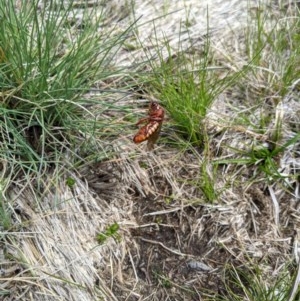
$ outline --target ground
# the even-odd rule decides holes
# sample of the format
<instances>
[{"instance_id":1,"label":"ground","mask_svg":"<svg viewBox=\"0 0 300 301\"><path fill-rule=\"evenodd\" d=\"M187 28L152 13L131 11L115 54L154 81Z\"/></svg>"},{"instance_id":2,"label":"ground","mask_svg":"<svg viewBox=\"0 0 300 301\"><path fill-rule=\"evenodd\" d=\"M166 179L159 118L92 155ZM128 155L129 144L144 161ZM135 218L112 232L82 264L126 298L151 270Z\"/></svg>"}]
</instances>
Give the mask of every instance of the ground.
<instances>
[{"instance_id":1,"label":"ground","mask_svg":"<svg viewBox=\"0 0 300 301\"><path fill-rule=\"evenodd\" d=\"M60 300L203 300L214 299L217 294L226 294L232 268L253 271L258 265L264 277L270 277L270 281L290 263L290 272L294 271L292 261L297 251L298 230L300 225L299 204L299 177L290 183L267 181L258 170L256 166L228 163L215 164L215 160L234 158L234 152L227 146L248 150L256 143L267 142L263 134L256 133L253 129L230 123L240 110L251 108L251 116L258 116L262 109L275 117L280 108L269 105L267 99L263 107L257 107L252 97L246 93L255 92L250 82L246 92L238 87L220 94L212 106L204 123L200 125L207 128L209 150L204 147L182 149L168 143L167 138L173 135L176 130L168 113L159 140L153 151L148 152L144 144L136 145L131 141L136 129L132 124L129 130L110 141L104 141L104 148L114 154L108 159L90 162L76 170L69 170L57 182L49 181L53 171L49 170L49 178L41 179L35 190L25 188L21 179L10 188L9 202L13 212L14 229L4 241L0 241L2 249L1 290L10 294L3 296L3 300ZM101 5L107 15L107 26L119 30L125 29L133 21L130 7L134 6L135 16L141 24L137 32L145 48L152 48L151 38L160 39L167 38L172 46L179 42L178 32L183 32L180 38L185 48L184 41L192 39L195 47L202 44L207 31L208 18L212 44L220 63L225 52L237 57L236 68L244 63L239 53L245 46L244 34L249 22L249 17L255 10L273 7L271 14L276 12L276 1L266 1L259 9L255 1L214 1L208 4L201 1L137 1L128 6L128 1L102 1ZM285 111L284 124L287 138L292 127L299 127L299 96L292 90L282 102L291 111ZM144 53L142 49L129 50L124 46L114 64L135 68L135 61L142 60ZM137 121L140 113L146 112L148 94L141 97L129 91L128 96L120 97L119 104L136 104ZM296 161L291 162L285 152L277 157L282 171L299 170L299 157L295 156ZM209 199L203 188L203 171L200 167L204 164L217 197ZM101 244L97 239L98 233L106 233L114 223L120 225L117 233L108 237ZM65 183L68 178L75 179L75 184L70 187ZM189 24L189 34L183 30L188 18ZM162 15L155 22L155 28L150 21ZM107 112L108 119L115 112ZM233 290L239 292L238 288L233 286ZM299 150L294 150L294 154L299 154Z\"/></svg>"}]
</instances>

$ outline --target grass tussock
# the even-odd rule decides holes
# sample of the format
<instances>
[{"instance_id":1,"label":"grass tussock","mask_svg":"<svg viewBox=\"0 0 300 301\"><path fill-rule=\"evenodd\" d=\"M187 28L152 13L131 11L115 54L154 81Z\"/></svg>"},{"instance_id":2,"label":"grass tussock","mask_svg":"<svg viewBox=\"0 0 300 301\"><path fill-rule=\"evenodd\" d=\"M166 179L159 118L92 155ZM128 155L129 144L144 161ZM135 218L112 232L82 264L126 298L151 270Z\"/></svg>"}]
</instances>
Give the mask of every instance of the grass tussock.
<instances>
[{"instance_id":1,"label":"grass tussock","mask_svg":"<svg viewBox=\"0 0 300 301\"><path fill-rule=\"evenodd\" d=\"M83 142L82 137L88 137L97 131L98 126L95 114L87 109L98 100L84 98L94 82L104 80L112 74L116 76L117 72L110 70L110 65L115 53L124 40L126 33L114 34L110 32L101 32L99 29L104 17L100 7L95 7L78 10L74 8L74 0L59 8L53 0L44 4L40 1L35 1L15 7L13 3L4 1L0 7L0 13L3 19L0 30L1 47L0 52L1 66L0 70L1 84L1 139L3 143L2 157L7 164L8 171L13 170L14 174L35 172L40 175L52 164L62 160L61 156L67 151L74 157L78 156L77 150ZM78 14L82 15L78 24L76 20Z\"/></svg>"}]
</instances>

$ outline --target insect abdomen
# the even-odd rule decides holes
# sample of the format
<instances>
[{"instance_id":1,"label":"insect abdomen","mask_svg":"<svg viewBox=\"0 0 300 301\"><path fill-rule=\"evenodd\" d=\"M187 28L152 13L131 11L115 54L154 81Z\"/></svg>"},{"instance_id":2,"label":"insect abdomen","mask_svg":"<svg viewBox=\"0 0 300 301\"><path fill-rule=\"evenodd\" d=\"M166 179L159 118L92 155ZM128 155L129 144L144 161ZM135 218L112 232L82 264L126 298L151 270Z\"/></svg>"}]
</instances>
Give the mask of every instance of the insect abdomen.
<instances>
[{"instance_id":1,"label":"insect abdomen","mask_svg":"<svg viewBox=\"0 0 300 301\"><path fill-rule=\"evenodd\" d=\"M153 121L142 127L134 137L133 140L136 143L140 143L148 139L154 132L158 130L160 124L158 123L160 122Z\"/></svg>"}]
</instances>

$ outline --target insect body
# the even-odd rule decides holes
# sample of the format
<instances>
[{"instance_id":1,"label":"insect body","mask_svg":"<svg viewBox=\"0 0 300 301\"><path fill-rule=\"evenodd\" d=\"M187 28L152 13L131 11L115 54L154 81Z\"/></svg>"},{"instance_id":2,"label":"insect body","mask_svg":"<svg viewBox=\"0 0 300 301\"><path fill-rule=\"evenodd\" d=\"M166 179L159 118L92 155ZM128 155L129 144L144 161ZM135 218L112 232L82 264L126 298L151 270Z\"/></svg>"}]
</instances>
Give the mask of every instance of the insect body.
<instances>
[{"instance_id":1,"label":"insect body","mask_svg":"<svg viewBox=\"0 0 300 301\"><path fill-rule=\"evenodd\" d=\"M141 128L140 129L138 133L134 136L133 141L136 143L140 143L148 139L151 135L157 131L160 126L160 123L156 121L151 121L153 122L150 122L146 125Z\"/></svg>"},{"instance_id":2,"label":"insect body","mask_svg":"<svg viewBox=\"0 0 300 301\"><path fill-rule=\"evenodd\" d=\"M140 128L137 134L134 136L133 141L136 143L140 143L144 141L148 140L148 149L152 149L155 143L158 138L161 127L164 117L164 109L156 102L151 102L149 108L148 117L140 119L137 123L136 125L142 124L143 123L147 123L147 124Z\"/></svg>"}]
</instances>

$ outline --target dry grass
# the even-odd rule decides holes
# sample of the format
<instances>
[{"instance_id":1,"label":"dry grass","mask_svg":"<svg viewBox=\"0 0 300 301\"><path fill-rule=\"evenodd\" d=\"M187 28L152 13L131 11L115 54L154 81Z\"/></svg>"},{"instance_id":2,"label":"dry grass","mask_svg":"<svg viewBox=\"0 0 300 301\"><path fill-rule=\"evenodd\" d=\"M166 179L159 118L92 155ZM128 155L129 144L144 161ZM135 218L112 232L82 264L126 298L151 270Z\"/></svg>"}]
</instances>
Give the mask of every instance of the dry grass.
<instances>
[{"instance_id":1,"label":"dry grass","mask_svg":"<svg viewBox=\"0 0 300 301\"><path fill-rule=\"evenodd\" d=\"M267 100L262 107L255 102L256 92L270 84L262 79L249 75L246 94L237 88L225 92L215 101L203 125L207 128L209 149L204 153L194 149L179 150L160 141L153 152L146 152L143 145L137 146L130 141L134 132L129 131L108 143L115 154L112 160L87 164L78 171L69 171L58 183L54 171L50 171L39 191L34 183L24 188L24 181L15 182L11 188L8 201L12 214L13 228L9 233L1 232L3 239L0 243L2 249L0 290L11 294L0 296L1 300L79 300L205 300L224 290L222 270L230 264L236 267L253 267L259 265L268 282L298 255L297 243L300 226L299 201L299 141L288 147L277 158L282 176L295 174L294 179L270 181L259 171L258 165L235 164L227 160L238 158L236 149L243 150L245 155L262 142L270 146L275 124L282 124L282 145L292 137L296 127L299 133L300 116L299 90L296 82L279 102ZM190 40L194 41L194 47L202 43L207 30L207 5L201 1L138 1L106 1L105 8L108 13L107 25L119 30L128 27L133 18L142 16L138 23L145 23L136 29L136 35L128 43L136 46L132 51L122 50L116 63L136 68L133 62L145 59L145 53L138 46L137 40L141 41L144 47L154 51L152 41L168 39L170 45L176 45L179 39L178 32L183 30L187 23L190 34L182 34L180 40L188 49ZM226 63L229 69L236 70L245 63L244 51L245 47L244 32L248 25L248 10L255 10L255 4L250 1L233 1L213 1L214 5L209 5L209 25L211 29L211 39L217 61ZM200 168L204 162L207 173L217 197L215 202L207 203L202 184L204 171ZM119 226L118 237L110 237L102 244L97 243L96 236L116 222ZM276 118L262 133L256 130L257 115L268 114ZM147 102L146 98L138 101L132 93L118 103ZM253 120L252 125L236 122L244 115L250 115ZM173 132L167 121L162 130L163 138ZM68 176L75 180L75 185L71 187L65 184ZM167 16L155 20L155 29L150 21L162 15Z\"/></svg>"}]
</instances>

